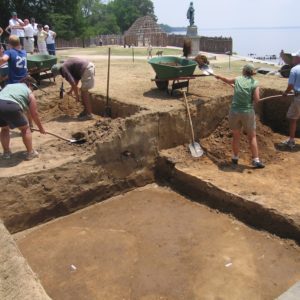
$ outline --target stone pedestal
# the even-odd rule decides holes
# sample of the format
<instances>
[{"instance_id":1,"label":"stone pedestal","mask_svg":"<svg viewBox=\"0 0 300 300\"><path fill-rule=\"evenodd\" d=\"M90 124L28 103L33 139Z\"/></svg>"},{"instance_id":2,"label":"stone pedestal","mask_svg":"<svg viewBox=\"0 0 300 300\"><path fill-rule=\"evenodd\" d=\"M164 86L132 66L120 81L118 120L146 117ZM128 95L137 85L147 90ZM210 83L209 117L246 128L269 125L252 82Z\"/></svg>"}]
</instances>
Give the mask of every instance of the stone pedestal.
<instances>
[{"instance_id":1,"label":"stone pedestal","mask_svg":"<svg viewBox=\"0 0 300 300\"><path fill-rule=\"evenodd\" d=\"M188 37L191 39L192 47L191 51L191 55L194 56L198 55L198 54L200 50L200 36L195 36L197 37Z\"/></svg>"},{"instance_id":2,"label":"stone pedestal","mask_svg":"<svg viewBox=\"0 0 300 300\"><path fill-rule=\"evenodd\" d=\"M187 34L185 34L189 37L196 36L198 36L198 31L197 26L193 25L192 26L188 26L187 29Z\"/></svg>"},{"instance_id":3,"label":"stone pedestal","mask_svg":"<svg viewBox=\"0 0 300 300\"><path fill-rule=\"evenodd\" d=\"M200 49L200 36L198 36L198 31L197 26L193 25L194 26L188 26L187 31L187 36L191 41L192 47L191 52L191 56L195 56L199 53Z\"/></svg>"}]
</instances>

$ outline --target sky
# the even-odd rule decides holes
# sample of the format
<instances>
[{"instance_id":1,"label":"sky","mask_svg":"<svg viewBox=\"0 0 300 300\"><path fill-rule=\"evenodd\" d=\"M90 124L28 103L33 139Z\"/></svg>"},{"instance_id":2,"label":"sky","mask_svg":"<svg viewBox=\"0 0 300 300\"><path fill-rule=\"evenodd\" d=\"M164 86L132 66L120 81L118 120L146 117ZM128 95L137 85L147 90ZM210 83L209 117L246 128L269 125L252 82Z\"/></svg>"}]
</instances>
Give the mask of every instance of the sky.
<instances>
[{"instance_id":1,"label":"sky","mask_svg":"<svg viewBox=\"0 0 300 300\"><path fill-rule=\"evenodd\" d=\"M200 28L221 28L244 27L266 27L289 26L300 26L300 0L198 0L193 1L195 10L195 24ZM191 1L189 0L152 0L154 4L155 13L158 18L158 23L162 23L177 27L189 25L186 15L187 10ZM300 40L297 36L296 38Z\"/></svg>"}]
</instances>

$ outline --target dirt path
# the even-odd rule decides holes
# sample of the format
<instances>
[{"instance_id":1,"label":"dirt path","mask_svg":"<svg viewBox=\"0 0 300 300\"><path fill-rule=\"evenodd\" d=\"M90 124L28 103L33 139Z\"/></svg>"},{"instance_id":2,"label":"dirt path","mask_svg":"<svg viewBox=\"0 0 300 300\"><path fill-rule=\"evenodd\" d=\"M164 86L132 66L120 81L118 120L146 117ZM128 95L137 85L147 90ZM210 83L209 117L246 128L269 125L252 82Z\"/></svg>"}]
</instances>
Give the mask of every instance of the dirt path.
<instances>
[{"instance_id":1,"label":"dirt path","mask_svg":"<svg viewBox=\"0 0 300 300\"><path fill-rule=\"evenodd\" d=\"M290 246L288 242L274 238L262 232L258 232L224 215L215 213L203 206L188 201L174 192L152 185L109 200L103 203L29 231L18 234L18 245L33 269L39 276L46 290L53 299L170 299L174 300L211 299L274 299L300 279L300 248Z\"/></svg>"}]
</instances>

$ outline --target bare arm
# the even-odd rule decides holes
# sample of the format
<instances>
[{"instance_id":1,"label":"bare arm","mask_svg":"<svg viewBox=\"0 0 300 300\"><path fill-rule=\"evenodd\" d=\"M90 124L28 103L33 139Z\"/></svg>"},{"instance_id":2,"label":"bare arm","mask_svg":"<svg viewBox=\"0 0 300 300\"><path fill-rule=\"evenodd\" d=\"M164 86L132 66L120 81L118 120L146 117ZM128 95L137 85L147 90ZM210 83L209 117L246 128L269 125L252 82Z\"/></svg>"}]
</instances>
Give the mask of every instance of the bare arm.
<instances>
[{"instance_id":1,"label":"bare arm","mask_svg":"<svg viewBox=\"0 0 300 300\"><path fill-rule=\"evenodd\" d=\"M253 93L253 101L256 105L259 101L260 99L260 91L259 87L256 87Z\"/></svg>"},{"instance_id":2,"label":"bare arm","mask_svg":"<svg viewBox=\"0 0 300 300\"><path fill-rule=\"evenodd\" d=\"M0 55L0 65L2 65L7 62L8 62L9 58L9 56L5 54L1 55L3 56Z\"/></svg>"},{"instance_id":3,"label":"bare arm","mask_svg":"<svg viewBox=\"0 0 300 300\"><path fill-rule=\"evenodd\" d=\"M29 106L29 112L31 117L35 123L38 127L40 132L44 134L45 134L45 129L44 129L42 124L38 115L37 109L37 105L35 97L33 93L32 92L29 96L30 103ZM29 118L30 120L30 117Z\"/></svg>"},{"instance_id":4,"label":"bare arm","mask_svg":"<svg viewBox=\"0 0 300 300\"><path fill-rule=\"evenodd\" d=\"M9 35L10 33L11 28L9 24L5 29L5 30Z\"/></svg>"},{"instance_id":5,"label":"bare arm","mask_svg":"<svg viewBox=\"0 0 300 300\"><path fill-rule=\"evenodd\" d=\"M235 84L235 79L232 79L224 77L217 75L215 75L215 78L220 80L226 83L231 85L234 84Z\"/></svg>"},{"instance_id":6,"label":"bare arm","mask_svg":"<svg viewBox=\"0 0 300 300\"><path fill-rule=\"evenodd\" d=\"M0 36L2 36L3 32L3 30L0 26Z\"/></svg>"},{"instance_id":7,"label":"bare arm","mask_svg":"<svg viewBox=\"0 0 300 300\"><path fill-rule=\"evenodd\" d=\"M80 101L78 86L78 81L74 81L76 82L73 84L69 83L71 84L71 88L69 92L66 94L71 95L72 95L73 91L74 91L76 98L77 101Z\"/></svg>"},{"instance_id":8,"label":"bare arm","mask_svg":"<svg viewBox=\"0 0 300 300\"><path fill-rule=\"evenodd\" d=\"M288 84L288 85L284 93L283 92L283 96L287 96L294 88L294 85L292 84Z\"/></svg>"},{"instance_id":9,"label":"bare arm","mask_svg":"<svg viewBox=\"0 0 300 300\"><path fill-rule=\"evenodd\" d=\"M23 21L20 19L17 20L20 25L23 26L25 25Z\"/></svg>"}]
</instances>

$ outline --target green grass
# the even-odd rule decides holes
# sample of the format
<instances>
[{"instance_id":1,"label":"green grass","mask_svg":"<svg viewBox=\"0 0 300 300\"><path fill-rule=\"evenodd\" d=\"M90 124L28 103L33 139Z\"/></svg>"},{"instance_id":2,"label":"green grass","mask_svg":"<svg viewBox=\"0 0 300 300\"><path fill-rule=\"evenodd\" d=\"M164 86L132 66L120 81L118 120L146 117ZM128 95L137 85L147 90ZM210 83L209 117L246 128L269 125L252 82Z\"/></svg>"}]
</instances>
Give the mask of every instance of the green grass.
<instances>
[{"instance_id":1,"label":"green grass","mask_svg":"<svg viewBox=\"0 0 300 300\"><path fill-rule=\"evenodd\" d=\"M240 60L236 61L231 61L230 68L229 70L229 64L228 62L224 62L220 63L212 61L211 64L211 65L215 72L217 74L221 73L226 74L235 75L233 76L239 75L243 72L242 71L243 66L250 62L248 62ZM280 69L278 67L262 63L254 63L255 68L266 68L276 70Z\"/></svg>"},{"instance_id":2,"label":"green grass","mask_svg":"<svg viewBox=\"0 0 300 300\"><path fill-rule=\"evenodd\" d=\"M114 56L132 56L133 50L135 56L147 56L147 48L128 48L112 46L111 49L111 55ZM88 55L88 54L93 55L107 55L108 51L108 47L104 46L102 47L85 48L69 49L67 53L74 54L77 52L83 52ZM165 48L153 47L152 54L154 56L155 56L157 51L163 51L163 55L181 55L182 51L179 49L173 49Z\"/></svg>"}]
</instances>

